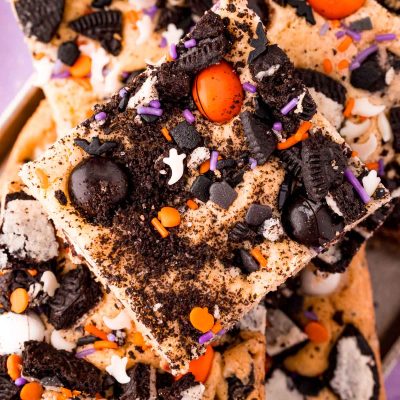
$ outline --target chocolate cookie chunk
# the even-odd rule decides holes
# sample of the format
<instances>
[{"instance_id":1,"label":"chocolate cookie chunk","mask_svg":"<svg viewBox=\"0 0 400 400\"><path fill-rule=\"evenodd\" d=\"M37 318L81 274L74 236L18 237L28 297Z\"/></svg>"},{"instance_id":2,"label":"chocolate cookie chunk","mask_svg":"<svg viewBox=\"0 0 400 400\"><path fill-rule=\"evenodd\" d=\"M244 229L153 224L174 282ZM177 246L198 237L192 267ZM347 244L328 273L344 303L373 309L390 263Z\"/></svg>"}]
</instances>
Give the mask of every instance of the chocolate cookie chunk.
<instances>
[{"instance_id":1,"label":"chocolate cookie chunk","mask_svg":"<svg viewBox=\"0 0 400 400\"><path fill-rule=\"evenodd\" d=\"M95 306L101 296L101 287L93 278L87 268L83 266L79 267L65 274L59 283L60 285L55 294L48 303L49 310L48 312L49 322L57 329L64 329L69 327L88 311Z\"/></svg>"},{"instance_id":2,"label":"chocolate cookie chunk","mask_svg":"<svg viewBox=\"0 0 400 400\"><path fill-rule=\"evenodd\" d=\"M19 398L18 394L19 392L19 388L9 379L3 376L0 376L0 396L2 400L18 400Z\"/></svg>"},{"instance_id":3,"label":"chocolate cookie chunk","mask_svg":"<svg viewBox=\"0 0 400 400\"><path fill-rule=\"evenodd\" d=\"M103 376L101 371L85 360L76 358L74 354L63 350L57 350L46 342L29 341L25 343L22 356L23 360L23 370L25 376L41 380L47 378L56 378L65 387L92 395L102 391L103 381Z\"/></svg>"},{"instance_id":4,"label":"chocolate cookie chunk","mask_svg":"<svg viewBox=\"0 0 400 400\"><path fill-rule=\"evenodd\" d=\"M301 146L297 145L285 150L277 152L277 154L282 162L284 166L286 171L288 171L291 175L295 177L299 177L302 171L302 165L303 165L301 157Z\"/></svg>"},{"instance_id":5,"label":"chocolate cookie chunk","mask_svg":"<svg viewBox=\"0 0 400 400\"><path fill-rule=\"evenodd\" d=\"M400 152L400 107L392 107L390 111L389 116L390 126L391 124L394 139L393 143L393 147L396 152Z\"/></svg>"},{"instance_id":6,"label":"chocolate cookie chunk","mask_svg":"<svg viewBox=\"0 0 400 400\"><path fill-rule=\"evenodd\" d=\"M350 81L353 86L357 88L366 90L370 92L374 92L382 90L386 87L386 71L382 68L380 63L378 54L372 54L362 63L360 67L355 69L351 72Z\"/></svg>"},{"instance_id":7,"label":"chocolate cookie chunk","mask_svg":"<svg viewBox=\"0 0 400 400\"><path fill-rule=\"evenodd\" d=\"M72 66L80 56L80 51L77 45L74 41L68 41L63 43L59 46L57 55L58 59L68 66Z\"/></svg>"},{"instance_id":8,"label":"chocolate cookie chunk","mask_svg":"<svg viewBox=\"0 0 400 400\"><path fill-rule=\"evenodd\" d=\"M246 400L251 393L254 389L254 371L252 370L249 378L247 383L242 382L240 379L235 376L227 377L229 399L236 400Z\"/></svg>"},{"instance_id":9,"label":"chocolate cookie chunk","mask_svg":"<svg viewBox=\"0 0 400 400\"><path fill-rule=\"evenodd\" d=\"M182 393L189 389L199 385L194 379L194 376L191 374L187 374L182 378L172 383L170 387L163 388L158 390L158 394L162 400L174 400L182 398Z\"/></svg>"},{"instance_id":10,"label":"chocolate cookie chunk","mask_svg":"<svg viewBox=\"0 0 400 400\"><path fill-rule=\"evenodd\" d=\"M121 386L122 392L119 398L121 400L129 400L133 399L140 400L147 400L151 397L150 382L150 371L151 367L149 365L138 363L128 370L127 374L130 378L130 382Z\"/></svg>"},{"instance_id":11,"label":"chocolate cookie chunk","mask_svg":"<svg viewBox=\"0 0 400 400\"><path fill-rule=\"evenodd\" d=\"M206 14L200 19L191 33L191 37L198 41L203 40L209 38L214 38L225 34L225 27L222 20L220 16L211 11Z\"/></svg>"},{"instance_id":12,"label":"chocolate cookie chunk","mask_svg":"<svg viewBox=\"0 0 400 400\"><path fill-rule=\"evenodd\" d=\"M43 0L19 0L15 2L15 9L19 20L27 37L34 37L38 40L44 43L49 43L55 34L62 20L64 9L64 0L53 0L49 1Z\"/></svg>"},{"instance_id":13,"label":"chocolate cookie chunk","mask_svg":"<svg viewBox=\"0 0 400 400\"><path fill-rule=\"evenodd\" d=\"M78 33L93 39L99 41L105 50L116 56L120 53L122 47L120 40L115 38L115 35L122 36L122 13L117 10L109 10L105 11L103 10L82 16L70 22L69 25L71 29Z\"/></svg>"}]
</instances>

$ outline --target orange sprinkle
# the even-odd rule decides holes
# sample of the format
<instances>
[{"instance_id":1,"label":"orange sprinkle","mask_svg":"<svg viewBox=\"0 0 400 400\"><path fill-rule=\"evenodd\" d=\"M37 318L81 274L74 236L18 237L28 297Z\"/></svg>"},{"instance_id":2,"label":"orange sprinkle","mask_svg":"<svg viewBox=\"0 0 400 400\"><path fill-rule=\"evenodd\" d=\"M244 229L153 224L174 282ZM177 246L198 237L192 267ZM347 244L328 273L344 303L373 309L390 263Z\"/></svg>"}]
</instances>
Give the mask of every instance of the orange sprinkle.
<instances>
[{"instance_id":1,"label":"orange sprinkle","mask_svg":"<svg viewBox=\"0 0 400 400\"><path fill-rule=\"evenodd\" d=\"M40 383L36 382L30 382L23 386L23 387L20 393L20 399L23 400L40 400L44 391L42 386Z\"/></svg>"},{"instance_id":2,"label":"orange sprinkle","mask_svg":"<svg viewBox=\"0 0 400 400\"><path fill-rule=\"evenodd\" d=\"M11 293L10 298L11 307L11 311L15 313L23 313L26 309L29 303L29 295L25 288L17 288Z\"/></svg>"},{"instance_id":3,"label":"orange sprinkle","mask_svg":"<svg viewBox=\"0 0 400 400\"><path fill-rule=\"evenodd\" d=\"M38 271L35 269L28 269L27 271L29 274L30 275L33 277L37 275Z\"/></svg>"},{"instance_id":4,"label":"orange sprinkle","mask_svg":"<svg viewBox=\"0 0 400 400\"><path fill-rule=\"evenodd\" d=\"M278 143L277 148L280 150L284 150L289 148L296 144L302 140L303 140L307 137L305 135L312 125L310 121L306 121L302 123L302 124L298 129L298 131L284 142Z\"/></svg>"},{"instance_id":5,"label":"orange sprinkle","mask_svg":"<svg viewBox=\"0 0 400 400\"><path fill-rule=\"evenodd\" d=\"M140 332L137 332L133 333L133 343L135 346L144 347L146 344L142 334Z\"/></svg>"},{"instance_id":6,"label":"orange sprinkle","mask_svg":"<svg viewBox=\"0 0 400 400\"><path fill-rule=\"evenodd\" d=\"M268 263L266 258L262 255L261 251L257 248L255 248L250 251L250 254L255 258L262 268L264 268L266 267Z\"/></svg>"},{"instance_id":7,"label":"orange sprinkle","mask_svg":"<svg viewBox=\"0 0 400 400\"><path fill-rule=\"evenodd\" d=\"M355 99L353 98L349 98L348 100L344 111L343 114L346 118L349 118L351 116L353 108L354 108L355 103Z\"/></svg>"},{"instance_id":8,"label":"orange sprinkle","mask_svg":"<svg viewBox=\"0 0 400 400\"><path fill-rule=\"evenodd\" d=\"M211 330L214 334L216 334L222 330L222 326L220 322L218 320L214 325Z\"/></svg>"},{"instance_id":9,"label":"orange sprinkle","mask_svg":"<svg viewBox=\"0 0 400 400\"><path fill-rule=\"evenodd\" d=\"M106 340L102 340L98 341L95 341L93 345L95 349L99 350L104 349L117 349L118 347L117 343Z\"/></svg>"},{"instance_id":10,"label":"orange sprinkle","mask_svg":"<svg viewBox=\"0 0 400 400\"><path fill-rule=\"evenodd\" d=\"M158 218L163 226L166 228L171 228L175 227L179 225L181 221L181 217L179 211L172 207L163 207L158 213Z\"/></svg>"},{"instance_id":11,"label":"orange sprinkle","mask_svg":"<svg viewBox=\"0 0 400 400\"><path fill-rule=\"evenodd\" d=\"M310 321L305 327L305 332L311 341L315 343L323 343L329 341L330 337L330 335L327 329L321 323L314 321Z\"/></svg>"},{"instance_id":12,"label":"orange sprinkle","mask_svg":"<svg viewBox=\"0 0 400 400\"><path fill-rule=\"evenodd\" d=\"M204 174L208 172L210 168L210 160L206 160L208 161L203 162L200 166L199 170L200 174Z\"/></svg>"},{"instance_id":13,"label":"orange sprinkle","mask_svg":"<svg viewBox=\"0 0 400 400\"><path fill-rule=\"evenodd\" d=\"M131 10L126 13L125 12L125 17L127 21L135 26L136 26L137 20L138 22L139 17L137 12L133 10Z\"/></svg>"},{"instance_id":14,"label":"orange sprinkle","mask_svg":"<svg viewBox=\"0 0 400 400\"><path fill-rule=\"evenodd\" d=\"M366 167L370 170L377 170L379 169L379 165L378 162L369 162L371 163L366 163Z\"/></svg>"},{"instance_id":15,"label":"orange sprinkle","mask_svg":"<svg viewBox=\"0 0 400 400\"><path fill-rule=\"evenodd\" d=\"M157 218L153 218L151 221L151 223L160 234L162 238L165 238L169 236L169 233Z\"/></svg>"},{"instance_id":16,"label":"orange sprinkle","mask_svg":"<svg viewBox=\"0 0 400 400\"><path fill-rule=\"evenodd\" d=\"M356 158L354 157L358 157L358 152L357 151L353 151L352 150L351 157Z\"/></svg>"},{"instance_id":17,"label":"orange sprinkle","mask_svg":"<svg viewBox=\"0 0 400 400\"><path fill-rule=\"evenodd\" d=\"M87 55L81 54L77 60L71 68L70 66L70 72L72 77L77 78L82 78L86 77L90 74L91 70L92 62L91 58Z\"/></svg>"},{"instance_id":18,"label":"orange sprinkle","mask_svg":"<svg viewBox=\"0 0 400 400\"><path fill-rule=\"evenodd\" d=\"M161 130L161 131L163 135L167 141L172 142L172 138L167 128L163 127Z\"/></svg>"},{"instance_id":19,"label":"orange sprinkle","mask_svg":"<svg viewBox=\"0 0 400 400\"><path fill-rule=\"evenodd\" d=\"M327 59L324 59L322 64L325 73L330 74L333 70L333 66L331 60L326 58Z\"/></svg>"},{"instance_id":20,"label":"orange sprinkle","mask_svg":"<svg viewBox=\"0 0 400 400\"><path fill-rule=\"evenodd\" d=\"M193 210L197 210L199 207L197 203L193 200L189 199L186 204L187 204L188 207Z\"/></svg>"},{"instance_id":21,"label":"orange sprinkle","mask_svg":"<svg viewBox=\"0 0 400 400\"><path fill-rule=\"evenodd\" d=\"M194 328L202 332L203 333L205 333L209 331L213 328L214 324L214 317L208 312L208 308L194 307L190 313L190 321Z\"/></svg>"},{"instance_id":22,"label":"orange sprinkle","mask_svg":"<svg viewBox=\"0 0 400 400\"><path fill-rule=\"evenodd\" d=\"M66 388L60 388L61 393L68 398L73 397L73 395L72 391Z\"/></svg>"},{"instance_id":23,"label":"orange sprinkle","mask_svg":"<svg viewBox=\"0 0 400 400\"><path fill-rule=\"evenodd\" d=\"M338 69L341 70L346 69L348 68L350 64L348 60L341 60L338 64Z\"/></svg>"},{"instance_id":24,"label":"orange sprinkle","mask_svg":"<svg viewBox=\"0 0 400 400\"><path fill-rule=\"evenodd\" d=\"M21 376L22 363L22 359L19 355L15 354L11 354L13 355L9 355L6 362L7 372L11 379L15 381L17 379Z\"/></svg>"},{"instance_id":25,"label":"orange sprinkle","mask_svg":"<svg viewBox=\"0 0 400 400\"><path fill-rule=\"evenodd\" d=\"M91 324L87 324L86 326L85 324L84 330L88 333L101 339L105 341L107 340L107 334L103 331L97 328L95 325Z\"/></svg>"},{"instance_id":26,"label":"orange sprinkle","mask_svg":"<svg viewBox=\"0 0 400 400\"><path fill-rule=\"evenodd\" d=\"M340 20L332 20L331 23L332 28L338 28L342 25L341 24Z\"/></svg>"},{"instance_id":27,"label":"orange sprinkle","mask_svg":"<svg viewBox=\"0 0 400 400\"><path fill-rule=\"evenodd\" d=\"M214 356L214 350L211 345L208 345L205 354L195 360L192 360L189 365L189 372L192 373L196 381L203 383L206 381L208 376L211 369L212 364Z\"/></svg>"},{"instance_id":28,"label":"orange sprinkle","mask_svg":"<svg viewBox=\"0 0 400 400\"><path fill-rule=\"evenodd\" d=\"M346 36L340 44L339 43L338 50L340 52L345 52L350 46L353 42L353 40L351 36L347 36L346 34Z\"/></svg>"}]
</instances>

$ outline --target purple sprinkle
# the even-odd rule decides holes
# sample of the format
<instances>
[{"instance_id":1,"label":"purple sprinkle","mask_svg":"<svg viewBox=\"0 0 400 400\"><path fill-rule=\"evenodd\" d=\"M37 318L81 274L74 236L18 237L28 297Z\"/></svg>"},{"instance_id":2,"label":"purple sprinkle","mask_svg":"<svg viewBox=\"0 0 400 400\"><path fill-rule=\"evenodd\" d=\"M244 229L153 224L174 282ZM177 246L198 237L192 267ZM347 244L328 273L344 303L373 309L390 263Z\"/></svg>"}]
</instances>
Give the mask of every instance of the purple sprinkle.
<instances>
[{"instance_id":1,"label":"purple sprinkle","mask_svg":"<svg viewBox=\"0 0 400 400\"><path fill-rule=\"evenodd\" d=\"M378 176L383 177L385 174L385 170L384 161L381 157L378 161Z\"/></svg>"},{"instance_id":2,"label":"purple sprinkle","mask_svg":"<svg viewBox=\"0 0 400 400\"><path fill-rule=\"evenodd\" d=\"M144 14L145 14L151 17L152 18L154 17L158 10L158 7L155 5L152 6L144 10Z\"/></svg>"},{"instance_id":3,"label":"purple sprinkle","mask_svg":"<svg viewBox=\"0 0 400 400\"><path fill-rule=\"evenodd\" d=\"M242 86L244 90L251 93L256 93L257 91L257 87L252 84L248 82L245 82Z\"/></svg>"},{"instance_id":4,"label":"purple sprinkle","mask_svg":"<svg viewBox=\"0 0 400 400\"><path fill-rule=\"evenodd\" d=\"M369 56L377 51L378 51L378 46L375 44L363 50L355 56L350 66L350 70L353 70L359 67L363 61L369 57Z\"/></svg>"},{"instance_id":5,"label":"purple sprinkle","mask_svg":"<svg viewBox=\"0 0 400 400\"><path fill-rule=\"evenodd\" d=\"M147 115L162 116L163 114L163 110L161 109L154 108L150 107L140 106L138 107L137 108L137 112L139 115L143 115L143 114Z\"/></svg>"},{"instance_id":6,"label":"purple sprinkle","mask_svg":"<svg viewBox=\"0 0 400 400\"><path fill-rule=\"evenodd\" d=\"M167 45L168 43L166 38L164 37L162 37L159 45L160 48L164 48L168 46Z\"/></svg>"},{"instance_id":7,"label":"purple sprinkle","mask_svg":"<svg viewBox=\"0 0 400 400\"><path fill-rule=\"evenodd\" d=\"M128 93L128 92L126 88L122 88L119 92L119 97L124 98Z\"/></svg>"},{"instance_id":8,"label":"purple sprinkle","mask_svg":"<svg viewBox=\"0 0 400 400\"><path fill-rule=\"evenodd\" d=\"M352 30L348 29L346 29L346 34L352 38L355 42L359 42L361 39L361 34Z\"/></svg>"},{"instance_id":9,"label":"purple sprinkle","mask_svg":"<svg viewBox=\"0 0 400 400\"><path fill-rule=\"evenodd\" d=\"M282 131L283 127L281 122L275 122L273 125L273 130L278 132Z\"/></svg>"},{"instance_id":10,"label":"purple sprinkle","mask_svg":"<svg viewBox=\"0 0 400 400\"><path fill-rule=\"evenodd\" d=\"M214 335L212 331L209 331L198 338L200 339L198 340L199 344L204 344L209 341L214 337Z\"/></svg>"},{"instance_id":11,"label":"purple sprinkle","mask_svg":"<svg viewBox=\"0 0 400 400\"><path fill-rule=\"evenodd\" d=\"M151 100L149 104L150 107L154 108L159 109L161 108L161 104L159 100Z\"/></svg>"},{"instance_id":12,"label":"purple sprinkle","mask_svg":"<svg viewBox=\"0 0 400 400\"><path fill-rule=\"evenodd\" d=\"M176 44L171 44L170 47L170 55L173 60L176 60L178 57L177 48Z\"/></svg>"},{"instance_id":13,"label":"purple sprinkle","mask_svg":"<svg viewBox=\"0 0 400 400\"><path fill-rule=\"evenodd\" d=\"M195 118L191 111L189 109L185 109L183 112L183 115L186 120L189 124L193 124L195 120Z\"/></svg>"},{"instance_id":14,"label":"purple sprinkle","mask_svg":"<svg viewBox=\"0 0 400 400\"><path fill-rule=\"evenodd\" d=\"M212 151L211 154L210 161L210 165L209 169L212 171L215 171L217 169L218 157L219 153L216 151Z\"/></svg>"},{"instance_id":15,"label":"purple sprinkle","mask_svg":"<svg viewBox=\"0 0 400 400\"><path fill-rule=\"evenodd\" d=\"M296 107L299 101L298 97L294 98L286 105L281 109L281 113L282 115L286 115Z\"/></svg>"},{"instance_id":16,"label":"purple sprinkle","mask_svg":"<svg viewBox=\"0 0 400 400\"><path fill-rule=\"evenodd\" d=\"M123 71L121 74L122 79L124 79L124 80L128 78L130 78L128 77L132 74L131 73L127 71Z\"/></svg>"},{"instance_id":17,"label":"purple sprinkle","mask_svg":"<svg viewBox=\"0 0 400 400\"><path fill-rule=\"evenodd\" d=\"M378 34L375 36L375 40L378 42L389 41L395 40L397 37L397 35L393 33L389 33L385 34Z\"/></svg>"},{"instance_id":18,"label":"purple sprinkle","mask_svg":"<svg viewBox=\"0 0 400 400\"><path fill-rule=\"evenodd\" d=\"M116 336L114 334L110 333L107 335L107 339L111 342L115 342L116 340Z\"/></svg>"},{"instance_id":19,"label":"purple sprinkle","mask_svg":"<svg viewBox=\"0 0 400 400\"><path fill-rule=\"evenodd\" d=\"M367 193L364 188L358 180L353 173L350 168L346 168L344 174L347 179L352 185L360 197L364 204L368 204L371 200L371 198Z\"/></svg>"},{"instance_id":20,"label":"purple sprinkle","mask_svg":"<svg viewBox=\"0 0 400 400\"><path fill-rule=\"evenodd\" d=\"M102 121L106 120L107 116L108 115L104 112L100 112L95 115L95 120L98 121Z\"/></svg>"},{"instance_id":21,"label":"purple sprinkle","mask_svg":"<svg viewBox=\"0 0 400 400\"><path fill-rule=\"evenodd\" d=\"M92 348L87 348L89 349L86 349L76 353L75 356L78 358L83 358L96 352L96 349Z\"/></svg>"},{"instance_id":22,"label":"purple sprinkle","mask_svg":"<svg viewBox=\"0 0 400 400\"><path fill-rule=\"evenodd\" d=\"M328 33L329 27L329 23L327 22L325 23L324 23L321 27L319 31L319 34L322 36L326 35L327 31Z\"/></svg>"},{"instance_id":23,"label":"purple sprinkle","mask_svg":"<svg viewBox=\"0 0 400 400\"><path fill-rule=\"evenodd\" d=\"M312 311L304 311L304 316L310 320L314 321L318 321L318 316Z\"/></svg>"},{"instance_id":24,"label":"purple sprinkle","mask_svg":"<svg viewBox=\"0 0 400 400\"><path fill-rule=\"evenodd\" d=\"M20 377L16 379L14 383L15 383L16 386L21 387L19 386L24 386L27 382L27 380L25 378L21 377Z\"/></svg>"},{"instance_id":25,"label":"purple sprinkle","mask_svg":"<svg viewBox=\"0 0 400 400\"><path fill-rule=\"evenodd\" d=\"M189 40L188 40L184 42L184 44L185 48L189 49L195 47L197 44L196 40L194 38Z\"/></svg>"},{"instance_id":26,"label":"purple sprinkle","mask_svg":"<svg viewBox=\"0 0 400 400\"><path fill-rule=\"evenodd\" d=\"M255 169L257 166L257 160L253 158L249 158L250 167L251 169Z\"/></svg>"},{"instance_id":27,"label":"purple sprinkle","mask_svg":"<svg viewBox=\"0 0 400 400\"><path fill-rule=\"evenodd\" d=\"M71 75L69 71L67 70L59 73L53 73L51 76L52 79L65 79L70 77Z\"/></svg>"},{"instance_id":28,"label":"purple sprinkle","mask_svg":"<svg viewBox=\"0 0 400 400\"><path fill-rule=\"evenodd\" d=\"M218 332L217 333L218 336L224 336L222 335L226 334L227 330L223 328L224 329L222 329Z\"/></svg>"},{"instance_id":29,"label":"purple sprinkle","mask_svg":"<svg viewBox=\"0 0 400 400\"><path fill-rule=\"evenodd\" d=\"M342 30L337 32L336 31L335 35L337 39L340 39L346 35L346 32Z\"/></svg>"}]
</instances>

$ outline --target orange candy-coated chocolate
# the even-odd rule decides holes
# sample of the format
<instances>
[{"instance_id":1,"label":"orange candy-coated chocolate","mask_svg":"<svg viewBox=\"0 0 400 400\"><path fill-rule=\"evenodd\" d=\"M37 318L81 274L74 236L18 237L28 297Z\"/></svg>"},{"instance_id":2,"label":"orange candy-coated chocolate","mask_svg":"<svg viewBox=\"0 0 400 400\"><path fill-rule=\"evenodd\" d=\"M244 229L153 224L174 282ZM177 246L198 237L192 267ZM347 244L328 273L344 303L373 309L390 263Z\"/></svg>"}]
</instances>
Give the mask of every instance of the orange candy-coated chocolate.
<instances>
[{"instance_id":1,"label":"orange candy-coated chocolate","mask_svg":"<svg viewBox=\"0 0 400 400\"><path fill-rule=\"evenodd\" d=\"M225 123L229 121L234 117L239 114L242 106L244 96L242 86L238 76L233 70L231 65L224 61L220 63L209 67L200 72L197 76L194 83L192 92L194 100L200 112L208 119L213 122L220 123Z\"/></svg>"},{"instance_id":2,"label":"orange candy-coated chocolate","mask_svg":"<svg viewBox=\"0 0 400 400\"><path fill-rule=\"evenodd\" d=\"M192 373L196 381L203 383L207 380L212 364L214 356L214 352L213 348L209 345L206 350L205 354L199 358L190 362L189 368L189 372Z\"/></svg>"},{"instance_id":3,"label":"orange candy-coated chocolate","mask_svg":"<svg viewBox=\"0 0 400 400\"><path fill-rule=\"evenodd\" d=\"M365 0L308 0L309 3L314 10L321 15L326 18L332 20L339 20L344 18L356 12L365 2Z\"/></svg>"},{"instance_id":4,"label":"orange candy-coated chocolate","mask_svg":"<svg viewBox=\"0 0 400 400\"><path fill-rule=\"evenodd\" d=\"M20 396L21 400L40 400L44 391L44 390L40 383L36 382L32 382L28 383L24 386L23 387L20 393Z\"/></svg>"}]
</instances>

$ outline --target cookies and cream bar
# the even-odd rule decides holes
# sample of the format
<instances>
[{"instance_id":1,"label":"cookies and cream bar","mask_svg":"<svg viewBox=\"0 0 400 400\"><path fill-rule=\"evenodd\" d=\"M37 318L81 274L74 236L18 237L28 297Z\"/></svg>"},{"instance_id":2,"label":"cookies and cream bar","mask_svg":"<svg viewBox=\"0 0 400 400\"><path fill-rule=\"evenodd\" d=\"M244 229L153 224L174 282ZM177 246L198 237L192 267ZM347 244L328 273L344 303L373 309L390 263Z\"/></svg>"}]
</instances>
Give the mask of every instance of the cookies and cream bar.
<instances>
[{"instance_id":1,"label":"cookies and cream bar","mask_svg":"<svg viewBox=\"0 0 400 400\"><path fill-rule=\"evenodd\" d=\"M267 312L267 354L269 369L266 380L266 397L273 400L282 398L289 399L385 399L379 349L379 344L376 331L371 283L365 256L364 248L353 260L345 273L322 273L310 264L295 278L283 285L278 291L267 296L266 300Z\"/></svg>"},{"instance_id":2,"label":"cookies and cream bar","mask_svg":"<svg viewBox=\"0 0 400 400\"><path fill-rule=\"evenodd\" d=\"M229 328L269 291L274 289L302 268L320 251L328 247L364 218L389 200L388 194L380 184L365 188L360 180L368 170L351 152L335 129L316 111L316 105L302 81L297 78L292 63L279 47L268 43L261 20L241 2L225 1L215 6L178 45L170 47L170 60L151 67L104 105L97 106L93 116L49 149L40 160L25 165L21 173L22 178L78 253L83 256L94 273L126 307L139 330L175 373L187 370L189 361L204 352L205 344Z\"/></svg>"}]
</instances>

